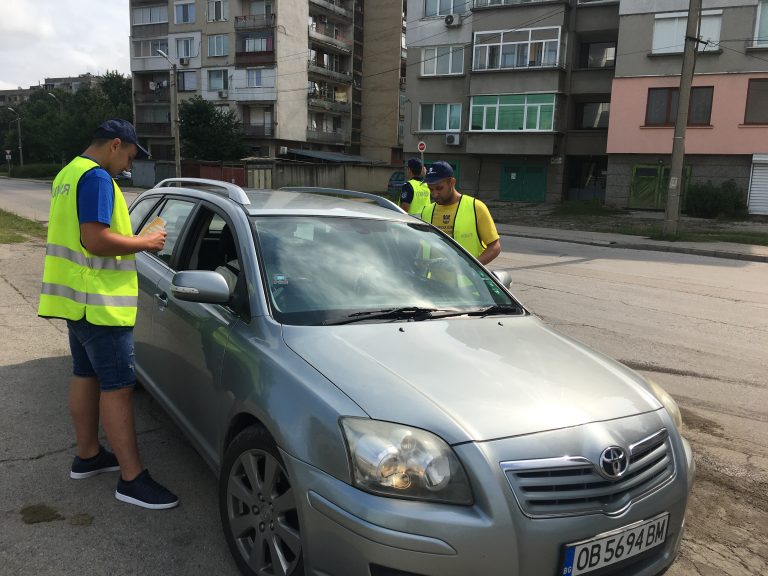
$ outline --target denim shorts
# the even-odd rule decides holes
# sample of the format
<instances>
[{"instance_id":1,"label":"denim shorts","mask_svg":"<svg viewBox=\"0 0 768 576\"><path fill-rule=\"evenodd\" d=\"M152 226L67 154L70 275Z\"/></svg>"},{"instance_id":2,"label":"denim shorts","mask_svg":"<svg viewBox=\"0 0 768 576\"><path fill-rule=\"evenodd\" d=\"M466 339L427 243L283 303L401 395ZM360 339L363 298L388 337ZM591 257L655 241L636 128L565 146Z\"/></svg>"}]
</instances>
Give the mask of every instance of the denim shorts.
<instances>
[{"instance_id":1,"label":"denim shorts","mask_svg":"<svg viewBox=\"0 0 768 576\"><path fill-rule=\"evenodd\" d=\"M134 360L134 346L133 327L100 326L92 324L83 319L78 321L67 320L70 347L73 361L73 374L78 377L97 377L102 391L115 390L135 385Z\"/></svg>"}]
</instances>

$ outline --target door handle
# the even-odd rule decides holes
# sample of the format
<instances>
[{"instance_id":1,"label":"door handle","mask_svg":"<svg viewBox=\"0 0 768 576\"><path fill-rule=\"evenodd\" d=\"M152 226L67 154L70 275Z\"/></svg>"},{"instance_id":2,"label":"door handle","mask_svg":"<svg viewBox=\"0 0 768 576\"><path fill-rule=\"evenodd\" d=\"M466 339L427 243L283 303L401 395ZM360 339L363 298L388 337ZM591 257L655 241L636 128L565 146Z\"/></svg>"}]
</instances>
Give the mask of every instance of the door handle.
<instances>
[{"instance_id":1,"label":"door handle","mask_svg":"<svg viewBox=\"0 0 768 576\"><path fill-rule=\"evenodd\" d=\"M157 303L160 308L164 308L167 306L168 302L168 298L167 293L164 292L160 293L155 293L154 297Z\"/></svg>"}]
</instances>

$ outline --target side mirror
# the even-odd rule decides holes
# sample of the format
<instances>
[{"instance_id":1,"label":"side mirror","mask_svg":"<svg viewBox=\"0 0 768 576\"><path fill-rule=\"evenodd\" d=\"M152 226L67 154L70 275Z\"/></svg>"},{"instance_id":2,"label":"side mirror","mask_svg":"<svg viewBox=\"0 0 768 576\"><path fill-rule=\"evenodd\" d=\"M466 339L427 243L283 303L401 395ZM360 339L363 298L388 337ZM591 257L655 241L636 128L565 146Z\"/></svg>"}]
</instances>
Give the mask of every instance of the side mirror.
<instances>
[{"instance_id":1,"label":"side mirror","mask_svg":"<svg viewBox=\"0 0 768 576\"><path fill-rule=\"evenodd\" d=\"M512 277L510 272L506 270L493 270L492 273L503 286L508 289L511 289Z\"/></svg>"},{"instance_id":2,"label":"side mirror","mask_svg":"<svg viewBox=\"0 0 768 576\"><path fill-rule=\"evenodd\" d=\"M222 275L213 271L202 270L204 271L184 271L174 274L171 285L171 292L175 298L185 301L205 303L224 304L230 301L230 292L226 281Z\"/></svg>"}]
</instances>

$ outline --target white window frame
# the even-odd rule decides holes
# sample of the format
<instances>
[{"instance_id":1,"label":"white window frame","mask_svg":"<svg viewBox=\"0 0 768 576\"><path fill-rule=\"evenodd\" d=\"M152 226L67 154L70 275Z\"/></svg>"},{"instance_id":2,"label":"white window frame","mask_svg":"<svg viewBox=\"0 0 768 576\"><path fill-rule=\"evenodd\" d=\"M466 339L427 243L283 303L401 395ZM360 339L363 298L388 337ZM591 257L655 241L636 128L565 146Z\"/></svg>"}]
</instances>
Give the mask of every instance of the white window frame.
<instances>
[{"instance_id":1,"label":"white window frame","mask_svg":"<svg viewBox=\"0 0 768 576\"><path fill-rule=\"evenodd\" d=\"M461 103L441 103L421 103L419 109L419 132L437 132L441 133L450 132L456 132L461 130ZM435 129L435 106L445 106L446 117L445 120L446 129ZM432 110L431 127L427 129L423 127L424 106L430 106ZM458 123L454 126L451 125L451 111L457 107L459 111Z\"/></svg>"},{"instance_id":2,"label":"white window frame","mask_svg":"<svg viewBox=\"0 0 768 576\"><path fill-rule=\"evenodd\" d=\"M432 46L422 48L421 72L422 76L439 76L460 75L464 73L464 45L445 45L443 46ZM441 62L445 57L448 61L448 72L443 73L439 72Z\"/></svg>"},{"instance_id":3,"label":"white window frame","mask_svg":"<svg viewBox=\"0 0 768 576\"><path fill-rule=\"evenodd\" d=\"M246 86L250 88L263 86L263 69L259 68L250 68L246 70Z\"/></svg>"},{"instance_id":4,"label":"white window frame","mask_svg":"<svg viewBox=\"0 0 768 576\"><path fill-rule=\"evenodd\" d=\"M467 6L471 4L472 0L424 0L424 13L425 17L443 17L449 14L464 14L467 10Z\"/></svg>"},{"instance_id":5,"label":"white window frame","mask_svg":"<svg viewBox=\"0 0 768 576\"><path fill-rule=\"evenodd\" d=\"M162 5L158 6L145 6L133 8L132 15L132 24L136 26L139 25L147 25L161 23L168 23L168 9L167 5Z\"/></svg>"},{"instance_id":6,"label":"white window frame","mask_svg":"<svg viewBox=\"0 0 768 576\"><path fill-rule=\"evenodd\" d=\"M225 68L226 69L214 69L208 70L208 90L210 91L229 90L229 70ZM217 76L222 75L222 87L212 87L212 79L215 75Z\"/></svg>"},{"instance_id":7,"label":"white window frame","mask_svg":"<svg viewBox=\"0 0 768 576\"><path fill-rule=\"evenodd\" d=\"M193 53L194 41L194 37L183 37L181 38L176 38L176 54L177 58L190 58L194 57Z\"/></svg>"},{"instance_id":8,"label":"white window frame","mask_svg":"<svg viewBox=\"0 0 768 576\"><path fill-rule=\"evenodd\" d=\"M685 44L685 38L687 23L687 11L655 14L652 44L652 54L678 54L683 52ZM720 36L722 21L722 9L706 10L701 12L699 35L702 41L708 41L708 44L697 43L698 52L719 51ZM662 27L666 28L662 35Z\"/></svg>"},{"instance_id":9,"label":"white window frame","mask_svg":"<svg viewBox=\"0 0 768 576\"><path fill-rule=\"evenodd\" d=\"M768 47L768 0L760 0L758 5L753 46L760 47Z\"/></svg>"},{"instance_id":10,"label":"white window frame","mask_svg":"<svg viewBox=\"0 0 768 576\"><path fill-rule=\"evenodd\" d=\"M536 68L552 68L560 66L560 60L562 41L562 27L539 27L504 30L491 30L474 32L473 43L473 60L472 71L497 70L514 70ZM532 47L541 44L541 64L531 64ZM536 34L542 31L556 31L556 38L542 39L535 39ZM554 62L545 62L546 56L549 52L548 45L556 42ZM527 32L528 39L523 41L505 41L507 35L519 35ZM515 50L509 54L513 57L513 65L503 65L505 49ZM478 42L478 36L498 35L498 42ZM518 53L524 47L525 65L517 65ZM495 62L490 62L493 52Z\"/></svg>"},{"instance_id":11,"label":"white window frame","mask_svg":"<svg viewBox=\"0 0 768 576\"><path fill-rule=\"evenodd\" d=\"M189 71L181 70L177 72L177 85L179 91L197 91L198 84L197 75L197 71ZM190 82L188 79L190 78L194 79ZM182 78L185 80L180 80Z\"/></svg>"},{"instance_id":12,"label":"white window frame","mask_svg":"<svg viewBox=\"0 0 768 576\"><path fill-rule=\"evenodd\" d=\"M229 19L229 13L228 0L207 0L207 22L226 21Z\"/></svg>"},{"instance_id":13,"label":"white window frame","mask_svg":"<svg viewBox=\"0 0 768 576\"><path fill-rule=\"evenodd\" d=\"M229 36L226 34L217 34L208 36L208 57L221 57L229 55Z\"/></svg>"},{"instance_id":14,"label":"white window frame","mask_svg":"<svg viewBox=\"0 0 768 576\"><path fill-rule=\"evenodd\" d=\"M195 23L196 19L196 8L194 0L191 2L186 0L184 1L174 3L174 24L190 24ZM180 20L177 18L178 14L177 9L180 7L186 7L186 11L188 18L191 11L191 20ZM182 13L186 12L182 9Z\"/></svg>"},{"instance_id":15,"label":"white window frame","mask_svg":"<svg viewBox=\"0 0 768 576\"><path fill-rule=\"evenodd\" d=\"M548 93L485 95L473 96L470 101L469 120L468 131L477 133L484 132L511 132L515 133L526 132L553 132L557 110L557 98L555 93L546 92ZM521 130L509 129L499 129L500 107L523 107L523 119L522 123L523 127ZM544 106L552 106L551 126L548 128L541 128L541 120L542 122L541 109ZM483 108L483 129L474 129L472 120L475 108ZM521 96L525 97L526 101L520 104L500 104L499 99L505 96ZM527 100L529 96L541 96L544 95L552 95L552 103L528 103ZM495 96L497 100L496 104L475 104L475 97L486 98ZM489 118L488 111L491 108L495 110L494 128L486 127ZM533 111L536 115L536 128L527 128L529 116Z\"/></svg>"},{"instance_id":16,"label":"white window frame","mask_svg":"<svg viewBox=\"0 0 768 576\"><path fill-rule=\"evenodd\" d=\"M142 39L142 40L133 40L133 58L146 58L158 56L157 51L159 49L167 53L168 51L168 46L167 39ZM137 46L139 47L139 51L136 50Z\"/></svg>"}]
</instances>

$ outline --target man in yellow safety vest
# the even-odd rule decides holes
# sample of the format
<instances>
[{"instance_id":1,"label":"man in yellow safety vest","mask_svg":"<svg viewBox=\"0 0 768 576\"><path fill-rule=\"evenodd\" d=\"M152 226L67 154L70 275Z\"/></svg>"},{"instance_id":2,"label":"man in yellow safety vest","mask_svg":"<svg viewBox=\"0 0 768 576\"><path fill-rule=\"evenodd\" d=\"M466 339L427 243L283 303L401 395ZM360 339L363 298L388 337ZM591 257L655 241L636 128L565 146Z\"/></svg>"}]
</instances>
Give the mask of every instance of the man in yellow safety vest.
<instances>
[{"instance_id":1,"label":"man in yellow safety vest","mask_svg":"<svg viewBox=\"0 0 768 576\"><path fill-rule=\"evenodd\" d=\"M428 186L423 179L425 172L424 166L420 159L416 158L410 158L407 163L406 170L406 181L403 185L400 200L400 204L401 208L410 214L416 215L420 215L423 208L430 203L430 194Z\"/></svg>"},{"instance_id":2,"label":"man in yellow safety vest","mask_svg":"<svg viewBox=\"0 0 768 576\"><path fill-rule=\"evenodd\" d=\"M431 193L432 202L422 210L422 220L431 223L453 238L484 265L488 264L500 254L501 248L499 236L494 222L486 205L478 199L459 193L455 187L456 180L452 168L447 162L439 161L431 165L425 179Z\"/></svg>"},{"instance_id":3,"label":"man in yellow safety vest","mask_svg":"<svg viewBox=\"0 0 768 576\"><path fill-rule=\"evenodd\" d=\"M77 451L70 472L71 479L82 479L106 472L121 471L115 495L118 500L151 509L171 508L178 504L178 498L151 478L139 459L134 420L132 391L135 383L133 329L137 311L138 289L135 254L144 250L157 251L164 247L166 231L159 231L141 236L133 236L126 200L112 177L129 169L135 156L149 154L139 144L133 124L124 120L111 119L98 126L88 148L60 171L53 181L46 253L38 315L47 318L61 318L67 322L74 371L69 386L69 407L76 437ZM100 419L113 453L99 445L98 432Z\"/></svg>"}]
</instances>

